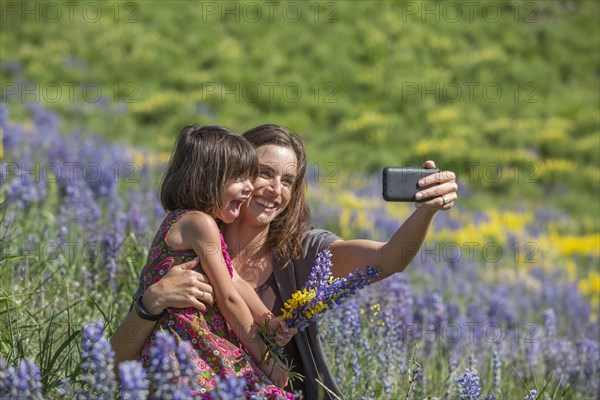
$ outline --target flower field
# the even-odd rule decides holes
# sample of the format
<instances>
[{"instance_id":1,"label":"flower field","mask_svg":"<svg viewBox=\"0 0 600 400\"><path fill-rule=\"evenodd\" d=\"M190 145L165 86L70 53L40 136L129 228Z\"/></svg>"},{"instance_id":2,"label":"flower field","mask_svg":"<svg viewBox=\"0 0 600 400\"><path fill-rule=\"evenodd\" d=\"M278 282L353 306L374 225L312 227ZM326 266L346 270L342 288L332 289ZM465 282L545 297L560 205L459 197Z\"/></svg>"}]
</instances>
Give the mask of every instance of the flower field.
<instances>
[{"instance_id":1,"label":"flower field","mask_svg":"<svg viewBox=\"0 0 600 400\"><path fill-rule=\"evenodd\" d=\"M548 398L595 399L600 388L599 308L600 296L600 237L596 226L574 220L567 214L543 208L464 208L459 204L451 211L438 213L428 241L406 271L365 288L339 308L319 318L322 341L333 372L348 399L448 398L457 399L495 398L500 399ZM62 133L60 117L37 105L29 107L29 117L13 121L6 106L0 108L2 146L0 236L0 398L109 398L119 391L122 398L146 398L148 384L161 385L153 371L142 371L137 364L126 364L121 371L121 387L111 373L111 355L106 340L128 310L150 242L163 215L156 192L162 157L144 149L128 148L85 133ZM384 203L381 199L379 177L346 175L334 181L324 181L313 168L309 173L309 198L314 226L330 229L345 238L368 238L385 241L411 212L411 205ZM174 349L167 339L155 352L157 366L169 351L175 351L183 361L186 349ZM164 393L188 393L193 383L185 379ZM476 188L460 181L460 197L467 199ZM237 390L236 382L223 382L221 394Z\"/></svg>"}]
</instances>

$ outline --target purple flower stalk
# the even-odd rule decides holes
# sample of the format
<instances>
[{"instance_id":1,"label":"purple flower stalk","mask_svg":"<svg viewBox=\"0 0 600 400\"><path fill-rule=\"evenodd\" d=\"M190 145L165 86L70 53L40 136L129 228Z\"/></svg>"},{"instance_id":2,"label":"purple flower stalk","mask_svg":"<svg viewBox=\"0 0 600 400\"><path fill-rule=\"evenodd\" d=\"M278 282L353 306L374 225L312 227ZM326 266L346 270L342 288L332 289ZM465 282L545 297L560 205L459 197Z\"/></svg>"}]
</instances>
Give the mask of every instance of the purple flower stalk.
<instances>
[{"instance_id":1,"label":"purple flower stalk","mask_svg":"<svg viewBox=\"0 0 600 400\"><path fill-rule=\"evenodd\" d=\"M139 361L125 361L119 364L119 375L121 387L120 396L123 400L144 400L147 398L149 391L149 383L147 377L147 373Z\"/></svg>"},{"instance_id":2,"label":"purple flower stalk","mask_svg":"<svg viewBox=\"0 0 600 400\"><path fill-rule=\"evenodd\" d=\"M76 399L84 399L89 398L92 394L95 398L106 399L113 398L116 390L116 385L113 368L114 353L107 339L103 338L103 326L101 321L88 324L82 330L83 337L82 340L82 361L81 368L82 374L81 379L84 386L77 392Z\"/></svg>"},{"instance_id":3,"label":"purple flower stalk","mask_svg":"<svg viewBox=\"0 0 600 400\"><path fill-rule=\"evenodd\" d=\"M7 394L8 390L8 368L9 368L4 357L0 357L0 398L4 398ZM1 108L0 111L1 113Z\"/></svg>"},{"instance_id":4,"label":"purple flower stalk","mask_svg":"<svg viewBox=\"0 0 600 400\"><path fill-rule=\"evenodd\" d=\"M494 348L492 356L493 372L493 384L494 390L497 394L500 393L501 378L501 374L502 362L498 349Z\"/></svg>"},{"instance_id":5,"label":"purple flower stalk","mask_svg":"<svg viewBox=\"0 0 600 400\"><path fill-rule=\"evenodd\" d=\"M199 393L201 389L197 382L198 369L194 362L195 356L195 352L191 345L187 342L183 341L178 344L176 352L176 357L179 364L179 371L181 375L183 385L193 392Z\"/></svg>"},{"instance_id":6,"label":"purple flower stalk","mask_svg":"<svg viewBox=\"0 0 600 400\"><path fill-rule=\"evenodd\" d=\"M150 360L149 372L151 383L151 391L149 399L153 399L160 400L170 398L174 398L177 391L184 388L179 380L177 374L177 362L175 357L171 357L171 354L175 352L177 347L173 336L163 331L159 331L156 335L156 339L150 351Z\"/></svg>"},{"instance_id":7,"label":"purple flower stalk","mask_svg":"<svg viewBox=\"0 0 600 400\"><path fill-rule=\"evenodd\" d=\"M213 400L234 400L241 399L247 397L247 393L245 392L246 380L242 377L237 377L233 375L229 375L226 379L222 379L218 376L216 380L217 381L216 386L212 393L210 398Z\"/></svg>"},{"instance_id":8,"label":"purple flower stalk","mask_svg":"<svg viewBox=\"0 0 600 400\"><path fill-rule=\"evenodd\" d=\"M537 400L538 396L538 391L535 389L531 389L527 395L525 396L524 400Z\"/></svg>"},{"instance_id":9,"label":"purple flower stalk","mask_svg":"<svg viewBox=\"0 0 600 400\"><path fill-rule=\"evenodd\" d=\"M467 369L462 377L458 379L459 389L459 400L475 400L481 398L481 389L480 380L478 375L476 371L471 371L471 369Z\"/></svg>"},{"instance_id":10,"label":"purple flower stalk","mask_svg":"<svg viewBox=\"0 0 600 400\"><path fill-rule=\"evenodd\" d=\"M376 280L379 275L379 271L377 267L366 266L366 274L358 269L354 274L350 273L347 278L333 278L331 271L332 264L331 259L332 255L328 249L318 253L315 263L304 288L296 293L307 292L314 291L314 297L305 303L301 304L291 303L289 313L291 313L291 317L284 317L290 327L297 327L300 331L304 331L309 324L315 320L316 316L341 304L347 300L351 295L355 295L357 290L363 288ZM287 303L284 307L288 308Z\"/></svg>"},{"instance_id":11,"label":"purple flower stalk","mask_svg":"<svg viewBox=\"0 0 600 400\"><path fill-rule=\"evenodd\" d=\"M31 360L23 359L16 368L12 366L7 368L5 360L0 357L0 398L5 399L42 399L41 388L42 390L40 370L38 366Z\"/></svg>"},{"instance_id":12,"label":"purple flower stalk","mask_svg":"<svg viewBox=\"0 0 600 400\"><path fill-rule=\"evenodd\" d=\"M32 168L33 162L30 163L26 161L27 162L22 163L15 177L8 186L6 198L7 198L8 203L12 204L21 209L28 209L32 204L44 201L47 195L47 189L46 180L34 171L29 171L28 168ZM2 179L2 183L4 183L4 176Z\"/></svg>"},{"instance_id":13,"label":"purple flower stalk","mask_svg":"<svg viewBox=\"0 0 600 400\"><path fill-rule=\"evenodd\" d=\"M557 334L558 326L556 314L553 309L549 309L543 312L543 322L546 339L551 339L555 338Z\"/></svg>"}]
</instances>

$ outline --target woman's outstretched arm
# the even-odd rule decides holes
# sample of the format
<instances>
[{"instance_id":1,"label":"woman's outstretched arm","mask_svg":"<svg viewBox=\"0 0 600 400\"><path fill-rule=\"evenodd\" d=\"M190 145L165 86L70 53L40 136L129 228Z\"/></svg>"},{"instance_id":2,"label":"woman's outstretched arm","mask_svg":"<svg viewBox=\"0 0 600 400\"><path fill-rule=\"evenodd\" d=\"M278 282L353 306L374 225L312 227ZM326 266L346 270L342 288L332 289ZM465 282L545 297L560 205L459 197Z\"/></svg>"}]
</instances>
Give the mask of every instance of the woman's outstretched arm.
<instances>
[{"instance_id":1,"label":"woman's outstretched arm","mask_svg":"<svg viewBox=\"0 0 600 400\"><path fill-rule=\"evenodd\" d=\"M208 285L208 279L202 274L192 270L198 266L198 259L174 266L162 279L149 287L143 295L142 300L145 309L152 314L157 314L169 307L179 308L188 307L194 307L200 310L206 310L205 303L211 305L214 301L212 286ZM132 307L128 314L115 331L110 340L111 345L115 354L115 370L120 362L134 359L141 351L145 343L150 336L157 322L141 319Z\"/></svg>"},{"instance_id":2,"label":"woman's outstretched arm","mask_svg":"<svg viewBox=\"0 0 600 400\"><path fill-rule=\"evenodd\" d=\"M368 240L339 240L333 243L330 247L333 265L332 271L335 276L343 277L355 271L357 267L376 266L380 268L380 280L397 272L402 272L418 252L427 234L435 215L438 210L446 210L452 207L457 198L457 186L455 182L455 174L449 170L429 175L420 186L426 186L436 182L438 185L419 192L423 199L429 199L416 204L417 209L413 213L399 228L388 242L380 242ZM425 168L435 168L435 164L432 160L425 163Z\"/></svg>"}]
</instances>

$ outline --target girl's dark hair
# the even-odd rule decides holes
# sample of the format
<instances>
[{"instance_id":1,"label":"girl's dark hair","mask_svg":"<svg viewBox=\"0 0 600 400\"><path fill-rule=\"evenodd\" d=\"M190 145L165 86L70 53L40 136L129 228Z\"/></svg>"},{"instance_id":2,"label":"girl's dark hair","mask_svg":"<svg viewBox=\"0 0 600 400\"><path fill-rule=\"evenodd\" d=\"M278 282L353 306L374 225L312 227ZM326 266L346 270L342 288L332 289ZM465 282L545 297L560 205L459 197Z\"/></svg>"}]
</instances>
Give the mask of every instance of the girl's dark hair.
<instances>
[{"instance_id":1,"label":"girl's dark hair","mask_svg":"<svg viewBox=\"0 0 600 400\"><path fill-rule=\"evenodd\" d=\"M306 202L305 196L307 160L305 149L301 139L298 135L281 126L270 124L265 124L246 131L243 135L256 149L264 145L275 145L289 148L294 151L297 159L297 172L296 179L292 187L290 203L270 224L269 231L265 245L267 249L273 249L281 259L288 260L300 258L302 254L302 236L309 229L310 217L310 211Z\"/></svg>"},{"instance_id":2,"label":"girl's dark hair","mask_svg":"<svg viewBox=\"0 0 600 400\"><path fill-rule=\"evenodd\" d=\"M204 126L190 125L182 129L177 140L162 181L160 197L163 208L167 211L171 211L179 209L192 209L202 211L213 216L222 206L223 193L226 182L242 177L254 181L258 174L258 165L256 153L252 145L240 135L226 128L218 126Z\"/></svg>"}]
</instances>

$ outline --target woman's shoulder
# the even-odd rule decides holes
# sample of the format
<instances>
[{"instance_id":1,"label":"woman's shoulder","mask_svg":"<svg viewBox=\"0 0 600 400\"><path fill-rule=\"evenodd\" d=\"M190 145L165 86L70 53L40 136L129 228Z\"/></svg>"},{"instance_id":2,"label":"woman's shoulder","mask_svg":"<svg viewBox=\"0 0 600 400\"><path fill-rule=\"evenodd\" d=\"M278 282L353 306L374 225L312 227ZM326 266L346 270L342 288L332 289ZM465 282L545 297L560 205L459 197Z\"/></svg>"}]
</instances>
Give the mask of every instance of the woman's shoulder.
<instances>
[{"instance_id":1,"label":"woman's shoulder","mask_svg":"<svg viewBox=\"0 0 600 400\"><path fill-rule=\"evenodd\" d=\"M315 260L318 253L329 248L330 245L336 241L343 239L328 230L313 228L312 227L302 234L302 252L298 258L294 258L291 262L298 268L302 269L307 266L311 268ZM274 267L279 268L283 268L291 261L282 258L275 252Z\"/></svg>"},{"instance_id":2,"label":"woman's shoulder","mask_svg":"<svg viewBox=\"0 0 600 400\"><path fill-rule=\"evenodd\" d=\"M313 228L312 227L304 233L302 239L303 252L302 253L302 259L313 261L318 253L328 248L334 242L341 239L339 236L325 229Z\"/></svg>"}]
</instances>

